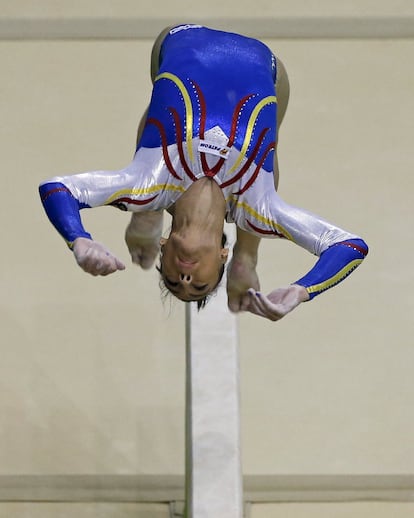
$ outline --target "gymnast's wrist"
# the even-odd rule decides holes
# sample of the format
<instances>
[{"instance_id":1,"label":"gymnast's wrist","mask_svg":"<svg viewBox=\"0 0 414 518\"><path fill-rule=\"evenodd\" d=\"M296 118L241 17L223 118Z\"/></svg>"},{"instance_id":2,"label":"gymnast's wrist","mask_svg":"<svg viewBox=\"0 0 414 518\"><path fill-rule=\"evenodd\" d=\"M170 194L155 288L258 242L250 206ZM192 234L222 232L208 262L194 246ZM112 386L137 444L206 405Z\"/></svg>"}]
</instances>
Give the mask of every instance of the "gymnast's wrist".
<instances>
[{"instance_id":1,"label":"gymnast's wrist","mask_svg":"<svg viewBox=\"0 0 414 518\"><path fill-rule=\"evenodd\" d=\"M79 236L75 238L71 241L67 241L67 246L68 244L69 249L73 251L75 244L78 244L85 240L93 241L92 237L90 234L86 233L83 235Z\"/></svg>"},{"instance_id":2,"label":"gymnast's wrist","mask_svg":"<svg viewBox=\"0 0 414 518\"><path fill-rule=\"evenodd\" d=\"M294 287L297 292L300 302L305 302L310 300L310 295L305 286L295 283L290 286Z\"/></svg>"},{"instance_id":3,"label":"gymnast's wrist","mask_svg":"<svg viewBox=\"0 0 414 518\"><path fill-rule=\"evenodd\" d=\"M233 260L240 262L244 264L247 264L254 268L257 266L257 262L258 258L257 251L253 251L241 246L236 243L233 249Z\"/></svg>"}]
</instances>

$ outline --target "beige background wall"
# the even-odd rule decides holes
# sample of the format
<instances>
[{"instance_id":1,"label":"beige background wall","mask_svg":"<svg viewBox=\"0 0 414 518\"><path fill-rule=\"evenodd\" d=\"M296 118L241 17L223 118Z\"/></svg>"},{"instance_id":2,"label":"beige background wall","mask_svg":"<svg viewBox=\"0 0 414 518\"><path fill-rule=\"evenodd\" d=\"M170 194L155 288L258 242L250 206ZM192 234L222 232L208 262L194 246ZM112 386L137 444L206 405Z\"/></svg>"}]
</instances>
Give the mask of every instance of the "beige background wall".
<instances>
[{"instance_id":1,"label":"beige background wall","mask_svg":"<svg viewBox=\"0 0 414 518\"><path fill-rule=\"evenodd\" d=\"M108 278L91 278L77 268L69 251L47 221L37 196L37 183L51 175L103 168L121 168L132 157L137 120L150 95L149 66L150 39L121 41L1 41L0 126L3 175L0 332L0 475L99 474L182 474L184 469L184 317L181 303L161 302L156 271L142 272L133 267ZM413 101L414 76L409 65L414 56L413 40L265 40L283 60L291 78L291 101L280 137L281 195L288 201L310 209L365 237L371 249L365 264L345 283L302 307L277 325L245 314L240 319L244 473L251 475L294 474L412 474L414 469L413 323L412 279ZM314 257L288 243L268 241L262 247L260 270L264 290L293 281L313 265ZM41 9L22 1L1 5L2 23L10 19L43 16L46 4L48 16L140 16L136 2L114 3L46 3ZM310 11L309 2L262 2L260 14L309 15L393 15L389 2L319 2ZM129 216L108 207L83 213L84 222L92 234L128 262L122 235ZM198 11L181 1L171 14L168 1L158 12L195 19ZM412 2L398 2L399 14L413 15ZM237 4L240 17L252 14L252 6Z\"/></svg>"},{"instance_id":2,"label":"beige background wall","mask_svg":"<svg viewBox=\"0 0 414 518\"><path fill-rule=\"evenodd\" d=\"M153 2L146 0L139 1L133 0L77 0L73 1L65 0L44 0L35 3L30 0L20 0L14 3L2 2L1 18L6 20L15 19L32 19L49 18L70 19L74 17L88 17L95 18L110 17L114 19L125 17L138 17L143 20L150 19L163 19L167 17L177 19L185 17L195 19L201 17L215 18L218 20L223 17L240 18L253 18L268 15L272 17L285 16L301 17L324 16L388 17L399 16L403 17L414 15L414 6L410 0L396 0L392 3L386 1L366 0L350 0L345 3L338 0L291 0L287 2L283 0L257 0L254 4L247 0L230 1L225 3L215 0L205 3L201 2L195 5L189 0L177 0L173 3L160 0Z\"/></svg>"},{"instance_id":3,"label":"beige background wall","mask_svg":"<svg viewBox=\"0 0 414 518\"><path fill-rule=\"evenodd\" d=\"M232 1L223 3L218 0L212 0L207 3L200 3L196 5L189 0L177 0L173 3L160 0L153 2L146 0L137 1L133 0L89 0L68 2L68 0L40 0L36 2L29 0L20 0L16 2L2 2L1 16L2 20L51 18L68 19L79 17L101 18L107 16L113 19L127 17L138 17L142 19L162 19L166 17L181 18L185 17L189 18L206 17L219 19L223 16L235 18L248 18L269 15L273 17L282 16L307 17L316 16L358 16L362 17L379 16L392 17L398 15L403 17L414 15L414 6L410 0L396 0L392 3L384 1L368 0L350 0L344 3L337 0L322 0L318 1L294 0L287 2L283 0L258 0L253 4L247 0L240 0L236 3Z\"/></svg>"}]
</instances>

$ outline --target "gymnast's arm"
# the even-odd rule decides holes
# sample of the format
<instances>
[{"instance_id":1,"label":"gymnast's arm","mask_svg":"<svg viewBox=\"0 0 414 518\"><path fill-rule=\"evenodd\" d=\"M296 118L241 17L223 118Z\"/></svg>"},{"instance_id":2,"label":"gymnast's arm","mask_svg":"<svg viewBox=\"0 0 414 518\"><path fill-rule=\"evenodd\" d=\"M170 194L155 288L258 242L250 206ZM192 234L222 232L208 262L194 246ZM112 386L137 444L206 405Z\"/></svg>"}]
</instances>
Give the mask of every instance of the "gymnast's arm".
<instances>
[{"instance_id":1,"label":"gymnast's arm","mask_svg":"<svg viewBox=\"0 0 414 518\"><path fill-rule=\"evenodd\" d=\"M273 219L277 224L277 233L282 235L319 257L318 261L308 273L286 288L279 288L265 295L252 288L248 289L249 301L248 311L272 320L278 320L303 302L311 299L344 280L361 264L368 252L368 246L361 238L337 227L310 212L291 206L282 201L277 194L273 193L271 207Z\"/></svg>"},{"instance_id":2,"label":"gymnast's arm","mask_svg":"<svg viewBox=\"0 0 414 518\"><path fill-rule=\"evenodd\" d=\"M93 240L91 234L85 230L79 213L82 209L108 205L117 205L118 198L114 193L131 189L136 180L134 160L127 168L117 171L96 171L67 176L54 177L40 184L39 191L42 203L49 220L73 252L77 262L84 271L93 275L106 275L125 268L123 263L101 244Z\"/></svg>"}]
</instances>

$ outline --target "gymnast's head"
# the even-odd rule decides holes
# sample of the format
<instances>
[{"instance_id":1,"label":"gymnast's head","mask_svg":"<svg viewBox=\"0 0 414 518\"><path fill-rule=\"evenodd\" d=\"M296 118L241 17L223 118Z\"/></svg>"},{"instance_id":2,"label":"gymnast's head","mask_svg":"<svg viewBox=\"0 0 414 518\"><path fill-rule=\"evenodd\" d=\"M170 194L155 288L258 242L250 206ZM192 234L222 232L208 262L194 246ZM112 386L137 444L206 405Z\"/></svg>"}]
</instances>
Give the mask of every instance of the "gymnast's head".
<instances>
[{"instance_id":1,"label":"gymnast's head","mask_svg":"<svg viewBox=\"0 0 414 518\"><path fill-rule=\"evenodd\" d=\"M226 242L226 237L224 233L218 238L212 236L207 241L204 234L202 242L199 235L183 235L172 231L168 238L162 238L160 242L161 247L160 262L157 269L160 274L163 287L179 299L186 302L195 301L199 310L205 306L209 298L217 288L223 276L229 250L225 248Z\"/></svg>"}]
</instances>

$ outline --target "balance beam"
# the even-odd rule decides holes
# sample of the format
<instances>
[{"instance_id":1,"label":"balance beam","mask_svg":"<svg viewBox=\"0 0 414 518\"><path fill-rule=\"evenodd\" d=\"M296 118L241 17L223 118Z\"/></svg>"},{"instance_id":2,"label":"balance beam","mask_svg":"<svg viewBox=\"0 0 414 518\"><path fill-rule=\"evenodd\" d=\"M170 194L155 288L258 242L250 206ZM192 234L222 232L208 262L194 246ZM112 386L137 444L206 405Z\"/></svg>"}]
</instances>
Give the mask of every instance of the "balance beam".
<instances>
[{"instance_id":1,"label":"balance beam","mask_svg":"<svg viewBox=\"0 0 414 518\"><path fill-rule=\"evenodd\" d=\"M226 282L225 277L217 293L199 313L195 302L186 304L186 481L186 518L243 518L243 500L240 433L240 397L237 317L227 309Z\"/></svg>"}]
</instances>

